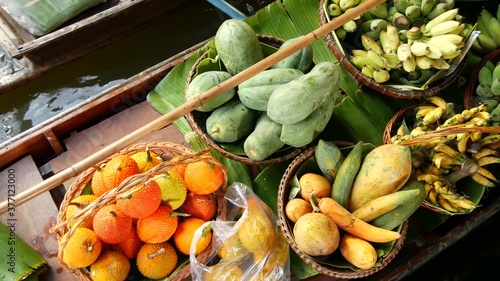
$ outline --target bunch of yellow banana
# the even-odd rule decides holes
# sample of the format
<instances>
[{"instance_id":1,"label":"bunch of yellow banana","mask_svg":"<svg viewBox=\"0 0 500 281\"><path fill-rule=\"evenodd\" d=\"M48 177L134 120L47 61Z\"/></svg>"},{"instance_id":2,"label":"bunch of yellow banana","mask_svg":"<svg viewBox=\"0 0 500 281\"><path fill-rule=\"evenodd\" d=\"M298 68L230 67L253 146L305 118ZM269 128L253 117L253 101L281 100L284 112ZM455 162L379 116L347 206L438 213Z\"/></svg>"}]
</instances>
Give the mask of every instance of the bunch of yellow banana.
<instances>
[{"instance_id":1,"label":"bunch of yellow banana","mask_svg":"<svg viewBox=\"0 0 500 281\"><path fill-rule=\"evenodd\" d=\"M476 97L474 100L476 104L485 104L488 108L488 112L490 112L492 121L497 123L500 122L500 106L498 106L500 99L500 61L495 64L491 61L487 61L481 68L478 74L477 81L478 83L475 89L475 93Z\"/></svg>"},{"instance_id":2,"label":"bunch of yellow banana","mask_svg":"<svg viewBox=\"0 0 500 281\"><path fill-rule=\"evenodd\" d=\"M495 16L489 11L485 8L483 8L480 15L478 16L476 29L481 32L477 38L474 42L472 46L473 49L479 52L486 53L494 50L500 47L500 4L499 4Z\"/></svg>"}]
</instances>

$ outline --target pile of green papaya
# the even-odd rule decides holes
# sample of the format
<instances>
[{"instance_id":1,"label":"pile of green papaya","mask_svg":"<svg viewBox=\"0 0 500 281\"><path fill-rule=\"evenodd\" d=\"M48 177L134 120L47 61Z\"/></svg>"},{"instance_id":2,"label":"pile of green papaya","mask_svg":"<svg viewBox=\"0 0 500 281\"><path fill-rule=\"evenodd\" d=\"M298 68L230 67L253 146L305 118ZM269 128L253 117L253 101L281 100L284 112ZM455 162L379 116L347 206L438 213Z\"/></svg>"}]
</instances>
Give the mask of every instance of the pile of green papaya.
<instances>
[{"instance_id":1,"label":"pile of green papaya","mask_svg":"<svg viewBox=\"0 0 500 281\"><path fill-rule=\"evenodd\" d=\"M307 46L243 82L238 86L201 105L195 110L207 113L206 124L206 132L217 144L242 142L244 152L249 159L256 161L264 160L284 147L302 147L311 143L325 128L332 114L336 97L339 92L339 75L338 66L331 62L321 62L313 65L312 47ZM222 66L220 70L211 70L199 73L191 80L186 89L186 99L191 100L263 59L265 55L258 36L249 24L241 20L229 19L222 23L214 38L215 49ZM294 38L284 41L280 48L284 48L299 38Z\"/></svg>"}]
</instances>

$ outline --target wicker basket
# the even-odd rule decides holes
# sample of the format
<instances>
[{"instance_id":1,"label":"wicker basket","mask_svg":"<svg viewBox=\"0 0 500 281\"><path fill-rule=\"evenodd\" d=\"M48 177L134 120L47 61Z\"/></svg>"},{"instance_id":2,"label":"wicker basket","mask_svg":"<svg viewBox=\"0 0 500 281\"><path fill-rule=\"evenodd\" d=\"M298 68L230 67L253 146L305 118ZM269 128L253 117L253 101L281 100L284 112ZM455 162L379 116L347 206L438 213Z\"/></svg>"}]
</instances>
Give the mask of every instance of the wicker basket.
<instances>
[{"instance_id":1,"label":"wicker basket","mask_svg":"<svg viewBox=\"0 0 500 281\"><path fill-rule=\"evenodd\" d=\"M453 72L447 76L431 84L432 85L428 89L422 90L392 86L379 83L363 74L348 58L343 51L343 47L338 45L334 33L329 33L325 36L325 40L328 46L334 55L348 72L353 75L357 82L362 85L366 86L382 94L392 97L402 99L415 99L428 97L436 95L456 81L460 75L464 68L465 65L462 61ZM325 12L324 7L326 0L320 0L319 9L318 11L320 20L320 25L326 25L329 21L328 15Z\"/></svg>"},{"instance_id":2,"label":"wicker basket","mask_svg":"<svg viewBox=\"0 0 500 281\"><path fill-rule=\"evenodd\" d=\"M393 260L402 247L407 234L408 226L408 220L402 224L400 229L401 237L395 241L393 246L389 253L384 257L378 265L370 269L366 269L355 270L348 268L337 267L320 261L302 251L295 242L294 237L292 232L293 228L293 224L287 218L285 212L285 208L291 187L289 184L303 163L313 157L315 152L315 147L310 147L291 162L287 168L281 180L278 192L278 220L283 233L290 246L299 256L302 260L321 274L336 278L345 279L363 278L373 274L381 270Z\"/></svg>"},{"instance_id":3,"label":"wicker basket","mask_svg":"<svg viewBox=\"0 0 500 281\"><path fill-rule=\"evenodd\" d=\"M83 220L103 206L114 201L117 195L125 193L133 188L138 184L142 183L152 178L153 176L164 173L176 164L195 162L200 160L207 161L213 164L221 166L224 174L224 182L222 186L216 193L219 215L224 214L226 206L224 198L224 193L227 187L227 170L219 161L212 157L207 157L209 150L205 150L195 153L189 149L181 145L168 142L147 142L133 145L126 148L116 154L122 154L131 155L139 151L143 151L147 148L161 157L164 161L151 169L147 172L140 174L134 175L124 180L117 188L103 194L98 199L87 206L80 215L76 215L70 221L65 219L65 213L68 206L72 199L80 195L89 184L95 171L95 167L89 168L80 174L69 188L61 204L58 214L58 223L50 230L58 236L59 244L58 261L69 272L80 280L92 281L86 268L74 268L69 266L63 262L63 250L75 227L69 228L68 224L73 221L76 226ZM171 280L182 280L190 275L190 268L188 263L182 263L171 275ZM196 257L202 262L211 254L211 245ZM110 156L96 165L96 167L108 162L112 156ZM63 237L67 232L68 234L63 240ZM170 160L177 156L176 160Z\"/></svg>"},{"instance_id":4,"label":"wicker basket","mask_svg":"<svg viewBox=\"0 0 500 281\"><path fill-rule=\"evenodd\" d=\"M472 73L465 86L464 93L464 98L463 103L465 109L469 109L477 105L474 99L476 95L476 88L478 84L478 79L477 79L480 69L485 65L487 61L491 61L495 64L500 61L500 48L497 48L483 57L478 65L474 69Z\"/></svg>"},{"instance_id":5,"label":"wicker basket","mask_svg":"<svg viewBox=\"0 0 500 281\"><path fill-rule=\"evenodd\" d=\"M224 148L212 138L211 138L206 129L206 120L209 114L194 110L187 114L187 120L194 132L196 132L203 140L209 146L227 158L246 164L253 165L265 165L282 162L290 159L294 157L306 148L297 148L289 146L285 146L274 154L263 160L258 161L250 159L245 155L239 155L231 152ZM279 48L283 44L284 40L275 37L260 35L258 35L260 42ZM199 63L208 56L208 52L202 55L195 63L189 73L186 82L186 88L194 77L196 73Z\"/></svg>"}]
</instances>

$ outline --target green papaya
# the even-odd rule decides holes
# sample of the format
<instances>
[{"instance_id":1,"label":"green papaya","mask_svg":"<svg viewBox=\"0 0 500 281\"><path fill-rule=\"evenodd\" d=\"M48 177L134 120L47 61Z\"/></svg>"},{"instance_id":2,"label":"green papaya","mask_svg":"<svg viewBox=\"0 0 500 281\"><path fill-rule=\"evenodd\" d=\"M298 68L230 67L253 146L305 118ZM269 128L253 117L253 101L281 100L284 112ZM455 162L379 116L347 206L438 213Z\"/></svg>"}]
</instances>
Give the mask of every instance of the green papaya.
<instances>
[{"instance_id":1,"label":"green papaya","mask_svg":"<svg viewBox=\"0 0 500 281\"><path fill-rule=\"evenodd\" d=\"M296 52L280 61L271 67L272 69L289 68L297 69L305 73L306 73L311 69L313 62L313 50L310 44ZM284 42L280 48L280 50L290 45L299 39L300 37L292 38Z\"/></svg>"},{"instance_id":2,"label":"green papaya","mask_svg":"<svg viewBox=\"0 0 500 281\"><path fill-rule=\"evenodd\" d=\"M287 83L282 85L274 90L269 98L267 112L268 116L273 120L281 124L292 124L303 120L313 112L317 108L318 108L327 97L331 97L332 92L337 91L339 84L339 72L336 65L332 62L322 62L315 65L310 72L299 77Z\"/></svg>"},{"instance_id":3,"label":"green papaya","mask_svg":"<svg viewBox=\"0 0 500 281\"><path fill-rule=\"evenodd\" d=\"M217 142L225 143L234 142L248 135L253 131L259 112L248 108L242 104L239 100L231 100L213 111L207 119L206 122L207 133Z\"/></svg>"},{"instance_id":4,"label":"green papaya","mask_svg":"<svg viewBox=\"0 0 500 281\"><path fill-rule=\"evenodd\" d=\"M332 184L335 179L340 167L343 162L345 158L340 149L335 143L319 139L317 145L315 149L315 159L324 177L325 176Z\"/></svg>"},{"instance_id":5,"label":"green papaya","mask_svg":"<svg viewBox=\"0 0 500 281\"><path fill-rule=\"evenodd\" d=\"M248 107L255 110L266 111L269 98L273 91L278 87L300 76L305 75L302 71L290 68L288 69L271 69L265 70L250 78L239 85L237 93L242 103Z\"/></svg>"},{"instance_id":6,"label":"green papaya","mask_svg":"<svg viewBox=\"0 0 500 281\"><path fill-rule=\"evenodd\" d=\"M244 150L248 158L249 158L255 161L260 161L265 159L280 149L285 145L280 139L280 134L282 125L270 119L265 112L262 112L256 124L254 131L245 139L244 146Z\"/></svg>"},{"instance_id":7,"label":"green papaya","mask_svg":"<svg viewBox=\"0 0 500 281\"><path fill-rule=\"evenodd\" d=\"M193 78L189 84L186 89L186 99L191 100L204 93L208 90L214 87L224 81L232 77L232 75L227 72L223 71L208 71L199 74ZM222 94L208 101L195 109L198 111L205 112L209 112L220 106L233 98L236 94L236 90L233 88Z\"/></svg>"},{"instance_id":8,"label":"green papaya","mask_svg":"<svg viewBox=\"0 0 500 281\"><path fill-rule=\"evenodd\" d=\"M328 98L321 102L320 106L314 110L311 114L301 121L291 124L283 124L282 130L280 138L286 144L295 147L301 147L310 144L324 129L328 123L332 115L335 104L335 100L332 93Z\"/></svg>"},{"instance_id":9,"label":"green papaya","mask_svg":"<svg viewBox=\"0 0 500 281\"><path fill-rule=\"evenodd\" d=\"M263 51L256 33L249 24L241 20L233 19L228 19L221 24L216 33L214 40L215 48L220 59L230 74L234 75L263 59L264 57Z\"/></svg>"}]
</instances>

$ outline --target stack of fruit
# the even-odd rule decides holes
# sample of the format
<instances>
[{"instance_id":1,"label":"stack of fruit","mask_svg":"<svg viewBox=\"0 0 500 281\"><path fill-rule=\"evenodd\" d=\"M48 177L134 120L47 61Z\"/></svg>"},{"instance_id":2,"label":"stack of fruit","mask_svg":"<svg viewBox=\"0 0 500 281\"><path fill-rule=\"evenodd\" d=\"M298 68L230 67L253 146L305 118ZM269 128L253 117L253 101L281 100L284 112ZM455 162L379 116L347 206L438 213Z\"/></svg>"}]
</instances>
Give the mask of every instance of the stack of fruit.
<instances>
[{"instance_id":1,"label":"stack of fruit","mask_svg":"<svg viewBox=\"0 0 500 281\"><path fill-rule=\"evenodd\" d=\"M426 191L426 204L430 209L449 214L462 214L469 213L475 209L480 198L470 199L459 187L459 181L468 178L485 187L494 187L497 182L497 177L489 169L489 165L500 163L499 151L491 147L500 141L500 130L496 130L492 125L491 116L485 105L481 105L455 113L453 103L448 103L438 95L427 99L429 104L416 106L413 112L409 111L411 120L398 120L398 126L392 134L390 142L410 146L414 157L413 166L417 179L424 184Z\"/></svg>"},{"instance_id":2,"label":"stack of fruit","mask_svg":"<svg viewBox=\"0 0 500 281\"><path fill-rule=\"evenodd\" d=\"M355 273L360 269L374 271L381 269L381 260L390 261L392 247L387 248L379 247L385 243L393 243L397 240L404 240L399 228L423 202L425 191L422 183L409 179L412 171L410 150L406 147L392 144L386 144L374 148L365 155L363 142L359 142L349 151L342 151L334 143L320 140L308 164L301 162L294 179L287 183L290 191L285 195L287 199L282 207L291 230L291 237L298 248L306 254L324 260L329 259L327 263L338 269L342 268L346 260ZM285 190L283 184L279 190ZM337 262L340 257L343 262Z\"/></svg>"},{"instance_id":3,"label":"stack of fruit","mask_svg":"<svg viewBox=\"0 0 500 281\"><path fill-rule=\"evenodd\" d=\"M348 40L347 34L360 30L363 49L354 49L347 55L352 63L366 76L379 83L391 82L400 85L410 85L423 86L438 70L448 70L450 66L449 62L460 54L464 45L464 40L471 30L471 25L462 22L462 17L458 12L458 8L454 8L454 1L422 0L396 0L390 4L385 2L373 8L358 19L352 20L334 32L340 41ZM335 5L339 5L343 11L358 5L360 1L350 1L342 0L337 4L335 0L329 0L324 2L331 19L339 15L333 12ZM349 44L358 45L357 42L345 42ZM355 36L353 40L360 37Z\"/></svg>"},{"instance_id":4,"label":"stack of fruit","mask_svg":"<svg viewBox=\"0 0 500 281\"><path fill-rule=\"evenodd\" d=\"M222 145L227 148L233 144L244 149L244 155L255 161L263 161L286 146L295 148L305 146L312 142L326 126L332 114L336 99L339 94L339 71L333 62L323 62L313 66L312 57L312 48L308 46L287 57L268 69L263 71L240 84L237 88L229 90L218 97L198 107L196 111L205 113L206 119L198 121L206 124L197 124L188 116L191 126L206 128L206 132L218 147ZM212 70L196 71L197 75L188 80L186 91L186 100L192 100L215 86L264 58L263 49L255 32L248 24L240 20L226 20L219 28L214 39L218 61L215 66L223 65L222 69ZM282 48L294 42L297 38L283 42ZM195 64L193 70L199 66Z\"/></svg>"},{"instance_id":5,"label":"stack of fruit","mask_svg":"<svg viewBox=\"0 0 500 281\"><path fill-rule=\"evenodd\" d=\"M484 65L480 69L477 78L477 86L475 86L475 94L474 103L478 105L479 104L484 104L487 106L487 110L491 115L491 120L493 121L493 125L498 125L500 121L500 106L498 105L500 100L500 61L494 64L491 60L487 60Z\"/></svg>"},{"instance_id":6,"label":"stack of fruit","mask_svg":"<svg viewBox=\"0 0 500 281\"><path fill-rule=\"evenodd\" d=\"M471 47L478 52L487 53L492 51L500 47L500 3L496 12L496 17L491 14L486 8L483 8L477 20L477 30L481 32L476 40Z\"/></svg>"},{"instance_id":7,"label":"stack of fruit","mask_svg":"<svg viewBox=\"0 0 500 281\"><path fill-rule=\"evenodd\" d=\"M115 154L104 164L96 168L86 186L91 185L68 202L66 209L61 209L63 221L52 229L61 235L59 257L62 264L69 268L83 270L93 280L125 280L134 266L144 277L154 279L164 278L172 274L182 261L180 255L188 256L194 232L207 221L214 219L217 211L217 200L214 195L225 184L226 176L225 167L212 157L207 155L197 158L193 157L185 161L177 156L168 161L164 161L154 152L147 149L130 154ZM202 238L196 242L196 255L205 250L211 244L211 229L206 229ZM157 172L162 163L167 170L163 172Z\"/></svg>"}]
</instances>

